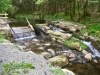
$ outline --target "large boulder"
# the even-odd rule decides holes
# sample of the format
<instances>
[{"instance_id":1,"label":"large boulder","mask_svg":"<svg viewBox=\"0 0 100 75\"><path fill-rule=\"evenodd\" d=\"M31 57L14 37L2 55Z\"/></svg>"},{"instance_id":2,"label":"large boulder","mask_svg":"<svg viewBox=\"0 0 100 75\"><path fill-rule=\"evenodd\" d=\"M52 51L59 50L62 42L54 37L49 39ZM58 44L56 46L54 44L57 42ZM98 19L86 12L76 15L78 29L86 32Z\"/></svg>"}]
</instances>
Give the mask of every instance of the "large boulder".
<instances>
[{"instance_id":1,"label":"large boulder","mask_svg":"<svg viewBox=\"0 0 100 75\"><path fill-rule=\"evenodd\" d=\"M50 59L49 60L51 64L51 65L56 66L60 66L60 67L64 66L68 64L68 60L65 56L61 55L57 56L56 56Z\"/></svg>"}]
</instances>

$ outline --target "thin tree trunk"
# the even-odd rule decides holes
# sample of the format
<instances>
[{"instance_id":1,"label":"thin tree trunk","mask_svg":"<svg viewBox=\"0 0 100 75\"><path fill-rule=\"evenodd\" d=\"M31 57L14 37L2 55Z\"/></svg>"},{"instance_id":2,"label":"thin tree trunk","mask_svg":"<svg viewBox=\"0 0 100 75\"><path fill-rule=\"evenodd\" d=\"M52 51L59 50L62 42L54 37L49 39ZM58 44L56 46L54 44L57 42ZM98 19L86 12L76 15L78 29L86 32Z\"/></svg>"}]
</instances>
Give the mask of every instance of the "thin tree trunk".
<instances>
[{"instance_id":1,"label":"thin tree trunk","mask_svg":"<svg viewBox=\"0 0 100 75\"><path fill-rule=\"evenodd\" d=\"M78 2L78 13L79 17L78 18L78 23L80 20L80 2Z\"/></svg>"}]
</instances>

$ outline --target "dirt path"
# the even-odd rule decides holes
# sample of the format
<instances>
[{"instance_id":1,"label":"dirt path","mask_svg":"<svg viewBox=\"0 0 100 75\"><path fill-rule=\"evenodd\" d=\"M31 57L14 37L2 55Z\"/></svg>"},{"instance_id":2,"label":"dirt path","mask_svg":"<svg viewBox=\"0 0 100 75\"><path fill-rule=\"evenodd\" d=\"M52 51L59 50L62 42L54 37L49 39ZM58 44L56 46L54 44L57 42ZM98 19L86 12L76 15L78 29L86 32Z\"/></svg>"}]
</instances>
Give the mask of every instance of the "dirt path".
<instances>
[{"instance_id":1,"label":"dirt path","mask_svg":"<svg viewBox=\"0 0 100 75\"><path fill-rule=\"evenodd\" d=\"M4 44L0 44L0 75L1 75L1 73L3 69L3 65L10 62L14 61L19 63L23 62L28 63L30 63L35 66L35 69L29 71L29 73L25 75L52 75L54 74L51 74L50 69L50 67L46 64L48 63L43 57L43 56L38 55L30 51L28 52L23 52L21 51L11 43L2 43ZM19 75L23 75L25 74L21 74Z\"/></svg>"}]
</instances>

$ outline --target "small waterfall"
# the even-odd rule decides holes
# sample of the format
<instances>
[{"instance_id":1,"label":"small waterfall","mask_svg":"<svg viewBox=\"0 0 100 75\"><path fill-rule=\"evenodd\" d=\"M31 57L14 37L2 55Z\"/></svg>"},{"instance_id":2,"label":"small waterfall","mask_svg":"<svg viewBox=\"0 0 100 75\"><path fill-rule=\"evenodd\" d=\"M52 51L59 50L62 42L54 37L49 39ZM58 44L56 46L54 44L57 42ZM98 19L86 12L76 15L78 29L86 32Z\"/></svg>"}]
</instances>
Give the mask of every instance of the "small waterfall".
<instances>
[{"instance_id":1,"label":"small waterfall","mask_svg":"<svg viewBox=\"0 0 100 75\"><path fill-rule=\"evenodd\" d=\"M52 25L49 25L50 28L54 31L67 32L63 30Z\"/></svg>"},{"instance_id":2,"label":"small waterfall","mask_svg":"<svg viewBox=\"0 0 100 75\"><path fill-rule=\"evenodd\" d=\"M14 35L13 36L14 39L17 40L23 40L24 39L36 37L35 33L33 32L29 32L27 33L21 33Z\"/></svg>"},{"instance_id":3,"label":"small waterfall","mask_svg":"<svg viewBox=\"0 0 100 75\"><path fill-rule=\"evenodd\" d=\"M93 53L92 57L95 58L97 57L100 58L100 52L92 46L91 42L81 41L85 44L86 44Z\"/></svg>"}]
</instances>

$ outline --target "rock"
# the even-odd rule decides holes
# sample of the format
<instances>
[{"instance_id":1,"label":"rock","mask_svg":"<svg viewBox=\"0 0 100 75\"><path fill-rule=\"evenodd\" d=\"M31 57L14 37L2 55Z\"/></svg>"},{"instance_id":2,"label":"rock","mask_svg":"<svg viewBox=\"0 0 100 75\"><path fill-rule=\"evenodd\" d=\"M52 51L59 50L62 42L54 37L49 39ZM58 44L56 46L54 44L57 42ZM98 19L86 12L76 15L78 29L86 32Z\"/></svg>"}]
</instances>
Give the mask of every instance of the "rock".
<instances>
[{"instance_id":1,"label":"rock","mask_svg":"<svg viewBox=\"0 0 100 75\"><path fill-rule=\"evenodd\" d=\"M24 43L23 46L27 47L25 48L30 48L30 44L29 43Z\"/></svg>"},{"instance_id":2,"label":"rock","mask_svg":"<svg viewBox=\"0 0 100 75\"><path fill-rule=\"evenodd\" d=\"M54 33L53 31L53 35L60 36L61 34L61 32L57 31L55 31Z\"/></svg>"},{"instance_id":3,"label":"rock","mask_svg":"<svg viewBox=\"0 0 100 75\"><path fill-rule=\"evenodd\" d=\"M69 57L70 53L68 52L62 54L66 57Z\"/></svg>"},{"instance_id":4,"label":"rock","mask_svg":"<svg viewBox=\"0 0 100 75\"><path fill-rule=\"evenodd\" d=\"M69 55L69 58L75 58L75 53L74 55L73 53Z\"/></svg>"},{"instance_id":5,"label":"rock","mask_svg":"<svg viewBox=\"0 0 100 75\"><path fill-rule=\"evenodd\" d=\"M80 43L78 42L72 42L71 44L70 42L68 46L72 49L77 49L77 51L80 47Z\"/></svg>"},{"instance_id":6,"label":"rock","mask_svg":"<svg viewBox=\"0 0 100 75\"><path fill-rule=\"evenodd\" d=\"M72 27L69 27L69 30L72 32L74 32L78 29L74 26L70 26Z\"/></svg>"},{"instance_id":7,"label":"rock","mask_svg":"<svg viewBox=\"0 0 100 75\"><path fill-rule=\"evenodd\" d=\"M49 30L51 28L47 26L40 26L43 27L45 29Z\"/></svg>"},{"instance_id":8,"label":"rock","mask_svg":"<svg viewBox=\"0 0 100 75\"><path fill-rule=\"evenodd\" d=\"M62 67L68 64L68 60L65 56L59 55L60 56L56 56L50 59L49 58L49 63L50 61L51 65L55 66L59 66Z\"/></svg>"},{"instance_id":9,"label":"rock","mask_svg":"<svg viewBox=\"0 0 100 75\"><path fill-rule=\"evenodd\" d=\"M92 59L92 55L93 54L89 53L85 55L85 58L89 61L93 60Z\"/></svg>"},{"instance_id":10,"label":"rock","mask_svg":"<svg viewBox=\"0 0 100 75\"><path fill-rule=\"evenodd\" d=\"M44 50L44 47L38 47L39 50Z\"/></svg>"},{"instance_id":11,"label":"rock","mask_svg":"<svg viewBox=\"0 0 100 75\"><path fill-rule=\"evenodd\" d=\"M95 59L93 59L94 64L95 63L100 63Z\"/></svg>"},{"instance_id":12,"label":"rock","mask_svg":"<svg viewBox=\"0 0 100 75\"><path fill-rule=\"evenodd\" d=\"M74 61L75 59L76 58L73 58L69 59L69 61Z\"/></svg>"},{"instance_id":13,"label":"rock","mask_svg":"<svg viewBox=\"0 0 100 75\"><path fill-rule=\"evenodd\" d=\"M83 61L82 60L78 60L79 63L83 63Z\"/></svg>"},{"instance_id":14,"label":"rock","mask_svg":"<svg viewBox=\"0 0 100 75\"><path fill-rule=\"evenodd\" d=\"M47 59L51 58L51 54L48 52L42 52L41 55L45 56L43 57Z\"/></svg>"},{"instance_id":15,"label":"rock","mask_svg":"<svg viewBox=\"0 0 100 75\"><path fill-rule=\"evenodd\" d=\"M89 36L89 37L92 41L96 41L99 40L95 38L97 37Z\"/></svg>"},{"instance_id":16,"label":"rock","mask_svg":"<svg viewBox=\"0 0 100 75\"><path fill-rule=\"evenodd\" d=\"M52 49L47 49L47 51L51 53L52 56L55 56L56 54L54 50Z\"/></svg>"},{"instance_id":17,"label":"rock","mask_svg":"<svg viewBox=\"0 0 100 75\"><path fill-rule=\"evenodd\" d=\"M42 46L37 42L34 44L37 46Z\"/></svg>"},{"instance_id":18,"label":"rock","mask_svg":"<svg viewBox=\"0 0 100 75\"><path fill-rule=\"evenodd\" d=\"M27 49L24 50L26 51L31 51L31 48L27 48Z\"/></svg>"},{"instance_id":19,"label":"rock","mask_svg":"<svg viewBox=\"0 0 100 75\"><path fill-rule=\"evenodd\" d=\"M85 50L84 50L81 52L85 55L89 53Z\"/></svg>"},{"instance_id":20,"label":"rock","mask_svg":"<svg viewBox=\"0 0 100 75\"><path fill-rule=\"evenodd\" d=\"M51 44L50 43L46 43L46 44L43 45L45 46L50 46Z\"/></svg>"},{"instance_id":21,"label":"rock","mask_svg":"<svg viewBox=\"0 0 100 75\"><path fill-rule=\"evenodd\" d=\"M82 35L85 37L88 37L88 32L86 32Z\"/></svg>"},{"instance_id":22,"label":"rock","mask_svg":"<svg viewBox=\"0 0 100 75\"><path fill-rule=\"evenodd\" d=\"M53 34L53 30L47 30L47 33L52 34Z\"/></svg>"},{"instance_id":23,"label":"rock","mask_svg":"<svg viewBox=\"0 0 100 75\"><path fill-rule=\"evenodd\" d=\"M72 37L72 34L67 33L67 34L62 33L61 36L64 40L66 40Z\"/></svg>"},{"instance_id":24,"label":"rock","mask_svg":"<svg viewBox=\"0 0 100 75\"><path fill-rule=\"evenodd\" d=\"M67 75L75 75L73 72L67 69L61 69L61 71L65 73Z\"/></svg>"},{"instance_id":25,"label":"rock","mask_svg":"<svg viewBox=\"0 0 100 75\"><path fill-rule=\"evenodd\" d=\"M38 42L40 40L36 39L32 39L32 42Z\"/></svg>"}]
</instances>

